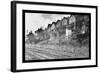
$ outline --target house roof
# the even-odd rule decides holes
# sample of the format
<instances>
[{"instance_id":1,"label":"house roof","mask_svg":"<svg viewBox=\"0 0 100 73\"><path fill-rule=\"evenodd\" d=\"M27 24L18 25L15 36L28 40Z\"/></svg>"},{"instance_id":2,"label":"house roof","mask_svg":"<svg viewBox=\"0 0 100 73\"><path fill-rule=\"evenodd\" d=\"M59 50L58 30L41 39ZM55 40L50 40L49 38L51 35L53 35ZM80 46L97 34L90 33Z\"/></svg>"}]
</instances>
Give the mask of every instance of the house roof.
<instances>
[{"instance_id":1,"label":"house roof","mask_svg":"<svg viewBox=\"0 0 100 73\"><path fill-rule=\"evenodd\" d=\"M68 19L68 17L65 17L61 20L65 19Z\"/></svg>"},{"instance_id":2,"label":"house roof","mask_svg":"<svg viewBox=\"0 0 100 73\"><path fill-rule=\"evenodd\" d=\"M62 20L57 20L57 21L55 25L58 25L56 24Z\"/></svg>"},{"instance_id":3,"label":"house roof","mask_svg":"<svg viewBox=\"0 0 100 73\"><path fill-rule=\"evenodd\" d=\"M48 28L50 28L52 25L53 24L48 24Z\"/></svg>"},{"instance_id":4,"label":"house roof","mask_svg":"<svg viewBox=\"0 0 100 73\"><path fill-rule=\"evenodd\" d=\"M52 22L52 24L56 24L56 22Z\"/></svg>"}]
</instances>

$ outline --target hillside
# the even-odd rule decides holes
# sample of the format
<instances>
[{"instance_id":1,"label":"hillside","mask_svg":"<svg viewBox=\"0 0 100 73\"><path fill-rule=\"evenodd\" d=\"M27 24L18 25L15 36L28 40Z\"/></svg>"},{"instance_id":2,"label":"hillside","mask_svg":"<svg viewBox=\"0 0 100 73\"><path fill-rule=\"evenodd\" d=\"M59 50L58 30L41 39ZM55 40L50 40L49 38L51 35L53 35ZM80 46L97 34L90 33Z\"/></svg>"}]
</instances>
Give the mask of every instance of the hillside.
<instances>
[{"instance_id":1,"label":"hillside","mask_svg":"<svg viewBox=\"0 0 100 73\"><path fill-rule=\"evenodd\" d=\"M48 24L48 27L44 30L41 28L39 28L36 32L37 35L34 35L31 31L31 33L27 35L28 37L27 41L26 39L25 48L25 60L32 60L49 59L61 59L78 58L88 58L89 56L89 35L90 37L89 30L90 30L89 25L90 27L89 16L87 15L72 15L71 17L67 18L66 17L61 20L56 21L58 22L53 22L52 24Z\"/></svg>"}]
</instances>

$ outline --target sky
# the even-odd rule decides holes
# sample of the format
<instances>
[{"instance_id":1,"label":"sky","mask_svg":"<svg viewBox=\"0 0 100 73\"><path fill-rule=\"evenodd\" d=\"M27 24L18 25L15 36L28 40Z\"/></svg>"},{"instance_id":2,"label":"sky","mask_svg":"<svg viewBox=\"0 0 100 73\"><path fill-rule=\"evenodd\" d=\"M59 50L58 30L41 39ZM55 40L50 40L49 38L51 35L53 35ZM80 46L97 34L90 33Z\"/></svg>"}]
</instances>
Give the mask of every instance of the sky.
<instances>
[{"instance_id":1,"label":"sky","mask_svg":"<svg viewBox=\"0 0 100 73\"><path fill-rule=\"evenodd\" d=\"M25 13L25 34L26 34L31 31L34 33L34 30L35 32L38 28L42 27L43 29L47 27L49 23L50 24L53 22L57 22L55 21L60 20L64 17L67 17L71 15L69 15L65 14L67 15L57 14L50 14L36 13Z\"/></svg>"}]
</instances>

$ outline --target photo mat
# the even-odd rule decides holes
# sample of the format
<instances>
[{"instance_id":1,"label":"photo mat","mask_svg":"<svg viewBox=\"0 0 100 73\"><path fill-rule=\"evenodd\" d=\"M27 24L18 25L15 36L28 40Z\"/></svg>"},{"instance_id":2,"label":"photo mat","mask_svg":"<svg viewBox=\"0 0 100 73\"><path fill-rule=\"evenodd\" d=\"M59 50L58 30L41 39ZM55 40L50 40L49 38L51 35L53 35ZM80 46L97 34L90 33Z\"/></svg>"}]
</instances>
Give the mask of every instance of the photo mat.
<instances>
[{"instance_id":1,"label":"photo mat","mask_svg":"<svg viewBox=\"0 0 100 73\"><path fill-rule=\"evenodd\" d=\"M67 12L63 12L45 11L27 10L23 10L23 25L24 29L22 30L24 31L23 38L23 62L38 62L53 61L70 60L80 60L91 59L91 14L87 13L83 13Z\"/></svg>"}]
</instances>

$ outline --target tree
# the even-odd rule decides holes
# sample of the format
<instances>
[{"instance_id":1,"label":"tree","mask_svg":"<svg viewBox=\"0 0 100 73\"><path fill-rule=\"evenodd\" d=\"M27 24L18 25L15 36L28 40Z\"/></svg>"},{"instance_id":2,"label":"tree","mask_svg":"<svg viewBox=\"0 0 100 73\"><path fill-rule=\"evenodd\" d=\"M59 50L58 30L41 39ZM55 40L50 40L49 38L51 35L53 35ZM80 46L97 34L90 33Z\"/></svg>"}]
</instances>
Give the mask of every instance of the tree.
<instances>
[{"instance_id":1,"label":"tree","mask_svg":"<svg viewBox=\"0 0 100 73\"><path fill-rule=\"evenodd\" d=\"M27 36L34 36L33 32L31 30Z\"/></svg>"},{"instance_id":2,"label":"tree","mask_svg":"<svg viewBox=\"0 0 100 73\"><path fill-rule=\"evenodd\" d=\"M34 40L34 35L32 31L31 30L27 36L30 43L32 43Z\"/></svg>"},{"instance_id":3,"label":"tree","mask_svg":"<svg viewBox=\"0 0 100 73\"><path fill-rule=\"evenodd\" d=\"M37 28L39 29L34 32L37 33L37 34L44 31L42 28Z\"/></svg>"},{"instance_id":4,"label":"tree","mask_svg":"<svg viewBox=\"0 0 100 73\"><path fill-rule=\"evenodd\" d=\"M77 36L76 37L74 36L71 37L76 40L77 40L78 44L79 42L81 46L82 45L84 41L89 40L89 35L90 37L89 32L90 32L89 29L90 29L89 26L90 26L89 15L76 15L76 24L77 25L73 26L77 28L73 30L74 33L72 34ZM73 29L73 28L72 27L72 29ZM86 42L85 41L85 43L86 43Z\"/></svg>"}]
</instances>

